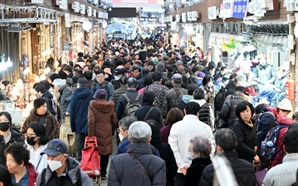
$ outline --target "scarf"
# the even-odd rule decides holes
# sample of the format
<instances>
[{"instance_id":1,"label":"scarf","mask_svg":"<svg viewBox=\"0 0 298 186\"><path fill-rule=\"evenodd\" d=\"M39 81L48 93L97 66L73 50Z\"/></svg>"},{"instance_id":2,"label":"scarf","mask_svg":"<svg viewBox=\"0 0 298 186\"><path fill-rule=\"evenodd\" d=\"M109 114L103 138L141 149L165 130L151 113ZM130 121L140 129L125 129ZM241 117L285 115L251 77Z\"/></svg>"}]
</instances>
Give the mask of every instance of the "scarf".
<instances>
[{"instance_id":1,"label":"scarf","mask_svg":"<svg viewBox=\"0 0 298 186\"><path fill-rule=\"evenodd\" d=\"M251 120L249 122L245 122L249 127L253 128L254 125Z\"/></svg>"}]
</instances>

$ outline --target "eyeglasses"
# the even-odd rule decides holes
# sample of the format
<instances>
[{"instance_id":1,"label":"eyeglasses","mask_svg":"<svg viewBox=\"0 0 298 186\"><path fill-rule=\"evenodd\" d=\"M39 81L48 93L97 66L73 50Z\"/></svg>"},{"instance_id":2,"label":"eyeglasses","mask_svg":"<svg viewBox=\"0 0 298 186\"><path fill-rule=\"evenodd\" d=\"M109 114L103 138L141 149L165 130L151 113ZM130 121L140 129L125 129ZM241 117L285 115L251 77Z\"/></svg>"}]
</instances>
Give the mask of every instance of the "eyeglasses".
<instances>
[{"instance_id":1,"label":"eyeglasses","mask_svg":"<svg viewBox=\"0 0 298 186\"><path fill-rule=\"evenodd\" d=\"M106 76L98 75L100 76L96 76L96 78L104 78Z\"/></svg>"}]
</instances>

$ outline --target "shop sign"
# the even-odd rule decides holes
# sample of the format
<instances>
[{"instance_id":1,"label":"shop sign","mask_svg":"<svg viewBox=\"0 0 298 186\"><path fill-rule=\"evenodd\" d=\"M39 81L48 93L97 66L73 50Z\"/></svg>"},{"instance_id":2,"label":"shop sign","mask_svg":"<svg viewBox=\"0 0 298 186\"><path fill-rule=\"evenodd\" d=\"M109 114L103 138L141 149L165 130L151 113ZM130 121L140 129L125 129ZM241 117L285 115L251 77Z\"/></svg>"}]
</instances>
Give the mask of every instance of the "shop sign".
<instances>
[{"instance_id":1,"label":"shop sign","mask_svg":"<svg viewBox=\"0 0 298 186\"><path fill-rule=\"evenodd\" d=\"M80 4L80 14L85 14L86 12L86 8L84 4Z\"/></svg>"},{"instance_id":2,"label":"shop sign","mask_svg":"<svg viewBox=\"0 0 298 186\"><path fill-rule=\"evenodd\" d=\"M228 18L232 17L233 10L233 6L234 0L224 0L222 4L221 4L219 17L222 18Z\"/></svg>"},{"instance_id":3,"label":"shop sign","mask_svg":"<svg viewBox=\"0 0 298 186\"><path fill-rule=\"evenodd\" d=\"M184 13L186 12L182 13L182 22L186 22L187 21L186 17L186 13Z\"/></svg>"},{"instance_id":4,"label":"shop sign","mask_svg":"<svg viewBox=\"0 0 298 186\"><path fill-rule=\"evenodd\" d=\"M88 6L87 9L87 16L90 17L92 16L92 7Z\"/></svg>"},{"instance_id":5,"label":"shop sign","mask_svg":"<svg viewBox=\"0 0 298 186\"><path fill-rule=\"evenodd\" d=\"M211 6L213 7L208 7L208 19L212 20L215 19L216 19L217 13L217 11L216 6Z\"/></svg>"},{"instance_id":6,"label":"shop sign","mask_svg":"<svg viewBox=\"0 0 298 186\"><path fill-rule=\"evenodd\" d=\"M246 17L247 10L248 0L234 0L233 8L233 12L232 17L235 18L242 18Z\"/></svg>"},{"instance_id":7,"label":"shop sign","mask_svg":"<svg viewBox=\"0 0 298 186\"><path fill-rule=\"evenodd\" d=\"M93 10L93 17L97 17L96 16L97 11L95 10Z\"/></svg>"},{"instance_id":8,"label":"shop sign","mask_svg":"<svg viewBox=\"0 0 298 186\"><path fill-rule=\"evenodd\" d=\"M247 12L252 13L250 14L254 14L254 16L258 16L260 17L264 16L264 15L266 12L265 7L266 9L266 5L265 0L250 0L252 1L248 3L248 8Z\"/></svg>"},{"instance_id":9,"label":"shop sign","mask_svg":"<svg viewBox=\"0 0 298 186\"><path fill-rule=\"evenodd\" d=\"M65 19L65 26L68 28L72 27L71 26L70 15L71 14L65 13L64 17Z\"/></svg>"},{"instance_id":10,"label":"shop sign","mask_svg":"<svg viewBox=\"0 0 298 186\"><path fill-rule=\"evenodd\" d=\"M72 3L72 9L75 11L73 12L79 13L80 11L80 3L75 1L75 2Z\"/></svg>"},{"instance_id":11,"label":"shop sign","mask_svg":"<svg viewBox=\"0 0 298 186\"><path fill-rule=\"evenodd\" d=\"M173 20L173 18L171 14L169 17L169 22L172 22Z\"/></svg>"},{"instance_id":12,"label":"shop sign","mask_svg":"<svg viewBox=\"0 0 298 186\"><path fill-rule=\"evenodd\" d=\"M59 5L59 8L65 10L69 9L68 8L68 5L67 0L58 0L59 4L58 2Z\"/></svg>"},{"instance_id":13,"label":"shop sign","mask_svg":"<svg viewBox=\"0 0 298 186\"><path fill-rule=\"evenodd\" d=\"M176 22L180 22L180 15L178 14L176 14Z\"/></svg>"}]
</instances>

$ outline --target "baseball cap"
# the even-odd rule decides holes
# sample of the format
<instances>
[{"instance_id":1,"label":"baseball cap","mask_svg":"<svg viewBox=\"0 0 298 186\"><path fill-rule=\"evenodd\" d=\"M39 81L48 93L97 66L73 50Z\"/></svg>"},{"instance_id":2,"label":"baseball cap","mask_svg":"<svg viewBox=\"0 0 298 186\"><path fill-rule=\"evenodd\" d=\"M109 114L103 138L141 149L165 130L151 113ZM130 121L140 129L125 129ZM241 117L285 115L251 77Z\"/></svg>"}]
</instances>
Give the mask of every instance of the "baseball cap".
<instances>
[{"instance_id":1,"label":"baseball cap","mask_svg":"<svg viewBox=\"0 0 298 186\"><path fill-rule=\"evenodd\" d=\"M50 156L56 156L63 153L67 153L67 147L64 141L63 141L59 139L54 139L50 141L49 140L47 147L41 154L41 155L46 154Z\"/></svg>"}]
</instances>

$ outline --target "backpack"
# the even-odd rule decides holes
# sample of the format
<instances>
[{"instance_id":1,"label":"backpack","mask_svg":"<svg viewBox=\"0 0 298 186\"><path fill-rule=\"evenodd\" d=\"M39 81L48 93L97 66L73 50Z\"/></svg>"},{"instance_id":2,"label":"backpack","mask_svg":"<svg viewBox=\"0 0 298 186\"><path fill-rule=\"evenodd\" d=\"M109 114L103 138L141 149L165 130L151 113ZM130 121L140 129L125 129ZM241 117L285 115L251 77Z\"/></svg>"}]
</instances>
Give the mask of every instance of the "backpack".
<instances>
[{"instance_id":1,"label":"backpack","mask_svg":"<svg viewBox=\"0 0 298 186\"><path fill-rule=\"evenodd\" d=\"M262 132L257 130L259 130L259 124L262 116L267 113L272 115L274 118L275 119L276 119L274 114L272 112L268 111L264 112L262 112L257 116L256 121L254 125L256 128L255 128L257 136Z\"/></svg>"},{"instance_id":2,"label":"backpack","mask_svg":"<svg viewBox=\"0 0 298 186\"><path fill-rule=\"evenodd\" d=\"M221 87L219 91L218 92L215 97L214 102L215 111L221 111L221 109L225 101L226 97L226 93L227 91L225 87Z\"/></svg>"},{"instance_id":3,"label":"backpack","mask_svg":"<svg viewBox=\"0 0 298 186\"><path fill-rule=\"evenodd\" d=\"M57 113L57 106L53 98L51 98L50 101L51 104L51 108L50 112L54 115L58 114Z\"/></svg>"},{"instance_id":4,"label":"backpack","mask_svg":"<svg viewBox=\"0 0 298 186\"><path fill-rule=\"evenodd\" d=\"M81 186L82 185L81 180L81 169L79 168L76 173L76 178L77 182L73 185L77 186ZM41 175L41 179L40 186L46 186L46 185L45 181L46 182L45 178L46 176L46 172L47 168L46 168L42 171Z\"/></svg>"},{"instance_id":5,"label":"backpack","mask_svg":"<svg viewBox=\"0 0 298 186\"><path fill-rule=\"evenodd\" d=\"M280 151L284 149L277 149L278 147L278 141L279 133L282 128L288 128L288 125L284 125L282 126L277 123L277 125L268 131L268 132L264 141L261 142L261 150L262 156L269 160L273 160Z\"/></svg>"},{"instance_id":6,"label":"backpack","mask_svg":"<svg viewBox=\"0 0 298 186\"><path fill-rule=\"evenodd\" d=\"M126 95L128 94L123 94L124 97L127 102L126 106L125 107L125 116L135 116L135 113L137 109L142 107L142 106L139 101L139 100L141 96L142 95L138 93L135 99L136 100L132 100Z\"/></svg>"}]
</instances>

